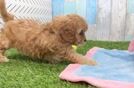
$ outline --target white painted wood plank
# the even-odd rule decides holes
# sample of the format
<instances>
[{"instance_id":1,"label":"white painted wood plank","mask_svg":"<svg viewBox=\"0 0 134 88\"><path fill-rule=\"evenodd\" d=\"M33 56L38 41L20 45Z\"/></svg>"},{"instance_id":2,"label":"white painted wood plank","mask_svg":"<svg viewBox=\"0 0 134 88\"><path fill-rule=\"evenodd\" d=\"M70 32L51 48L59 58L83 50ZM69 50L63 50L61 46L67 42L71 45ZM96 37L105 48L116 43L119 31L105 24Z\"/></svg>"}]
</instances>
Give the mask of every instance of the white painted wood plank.
<instances>
[{"instance_id":1,"label":"white painted wood plank","mask_svg":"<svg viewBox=\"0 0 134 88\"><path fill-rule=\"evenodd\" d=\"M128 14L127 17L127 24L126 31L125 40L128 40L126 41L134 39L134 14Z\"/></svg>"},{"instance_id":2,"label":"white painted wood plank","mask_svg":"<svg viewBox=\"0 0 134 88\"><path fill-rule=\"evenodd\" d=\"M86 38L89 40L96 40L96 24L95 24L90 25L89 23L89 27L87 32L86 33Z\"/></svg>"},{"instance_id":3,"label":"white painted wood plank","mask_svg":"<svg viewBox=\"0 0 134 88\"><path fill-rule=\"evenodd\" d=\"M111 27L110 36L110 40L114 41L118 41L121 40L121 41L125 39L125 31L126 17L126 0L112 0L112 11L111 15L112 13L111 20Z\"/></svg>"},{"instance_id":4,"label":"white painted wood plank","mask_svg":"<svg viewBox=\"0 0 134 88\"><path fill-rule=\"evenodd\" d=\"M96 22L97 8L97 0L86 0L86 19L89 25L89 28L86 34L88 40L96 40L96 34L97 36L96 31Z\"/></svg>"},{"instance_id":5,"label":"white painted wood plank","mask_svg":"<svg viewBox=\"0 0 134 88\"><path fill-rule=\"evenodd\" d=\"M51 0L6 0L6 3L7 11L11 13L17 17L18 18L22 18L20 19L24 18L31 19L41 22L48 22L52 20L52 4Z\"/></svg>"},{"instance_id":6,"label":"white painted wood plank","mask_svg":"<svg viewBox=\"0 0 134 88\"><path fill-rule=\"evenodd\" d=\"M110 26L111 22L111 0L98 0L98 9L97 13L98 11L97 18L97 39L100 40L109 40L109 34L110 28L111 24Z\"/></svg>"}]
</instances>

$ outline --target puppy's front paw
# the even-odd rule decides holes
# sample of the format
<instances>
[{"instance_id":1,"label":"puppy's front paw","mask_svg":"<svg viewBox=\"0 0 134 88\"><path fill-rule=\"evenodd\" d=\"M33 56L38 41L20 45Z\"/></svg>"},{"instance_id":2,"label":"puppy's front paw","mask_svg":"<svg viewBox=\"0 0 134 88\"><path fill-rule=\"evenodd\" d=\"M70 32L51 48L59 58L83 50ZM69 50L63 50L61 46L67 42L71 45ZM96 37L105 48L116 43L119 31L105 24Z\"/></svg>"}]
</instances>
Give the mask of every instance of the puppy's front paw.
<instances>
[{"instance_id":1,"label":"puppy's front paw","mask_svg":"<svg viewBox=\"0 0 134 88\"><path fill-rule=\"evenodd\" d=\"M82 62L82 64L90 65L93 66L97 65L97 62L95 60L86 58L83 58L81 62Z\"/></svg>"},{"instance_id":2,"label":"puppy's front paw","mask_svg":"<svg viewBox=\"0 0 134 88\"><path fill-rule=\"evenodd\" d=\"M94 66L97 65L97 62L95 61L96 60L91 59L87 60L87 63L85 64L90 65Z\"/></svg>"}]
</instances>

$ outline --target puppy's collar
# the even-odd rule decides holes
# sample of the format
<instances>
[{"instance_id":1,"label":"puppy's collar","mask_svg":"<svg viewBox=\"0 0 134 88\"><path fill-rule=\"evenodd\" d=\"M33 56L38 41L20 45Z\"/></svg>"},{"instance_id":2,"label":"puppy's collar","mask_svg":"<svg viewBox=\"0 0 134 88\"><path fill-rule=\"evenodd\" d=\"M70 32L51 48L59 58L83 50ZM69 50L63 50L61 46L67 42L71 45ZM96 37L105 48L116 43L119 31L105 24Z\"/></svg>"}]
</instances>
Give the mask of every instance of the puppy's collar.
<instances>
[{"instance_id":1,"label":"puppy's collar","mask_svg":"<svg viewBox=\"0 0 134 88\"><path fill-rule=\"evenodd\" d=\"M72 48L75 50L77 50L77 46L76 45L72 45Z\"/></svg>"}]
</instances>

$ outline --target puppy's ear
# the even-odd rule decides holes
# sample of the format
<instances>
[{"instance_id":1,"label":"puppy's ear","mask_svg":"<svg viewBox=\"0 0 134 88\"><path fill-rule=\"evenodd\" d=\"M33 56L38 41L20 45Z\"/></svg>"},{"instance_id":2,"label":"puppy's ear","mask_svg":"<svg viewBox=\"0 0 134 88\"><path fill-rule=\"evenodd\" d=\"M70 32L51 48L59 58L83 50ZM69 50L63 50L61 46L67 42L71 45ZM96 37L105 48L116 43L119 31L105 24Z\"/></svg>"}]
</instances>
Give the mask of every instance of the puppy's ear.
<instances>
[{"instance_id":1,"label":"puppy's ear","mask_svg":"<svg viewBox=\"0 0 134 88\"><path fill-rule=\"evenodd\" d=\"M65 43L70 44L74 44L76 40L76 27L72 24L70 23L72 22L68 23L70 22L65 22L64 25L62 25L61 29L60 27L59 33L61 40Z\"/></svg>"}]
</instances>

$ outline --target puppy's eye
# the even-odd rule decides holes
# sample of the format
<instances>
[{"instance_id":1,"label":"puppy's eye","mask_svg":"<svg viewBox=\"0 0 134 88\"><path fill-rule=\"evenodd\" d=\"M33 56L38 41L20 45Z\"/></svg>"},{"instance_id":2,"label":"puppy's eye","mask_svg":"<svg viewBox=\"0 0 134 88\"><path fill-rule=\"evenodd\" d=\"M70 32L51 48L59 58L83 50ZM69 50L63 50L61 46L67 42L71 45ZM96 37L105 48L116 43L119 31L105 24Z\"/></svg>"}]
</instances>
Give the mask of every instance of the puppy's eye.
<instances>
[{"instance_id":1,"label":"puppy's eye","mask_svg":"<svg viewBox=\"0 0 134 88\"><path fill-rule=\"evenodd\" d=\"M78 34L83 35L84 35L84 31L82 31Z\"/></svg>"}]
</instances>

